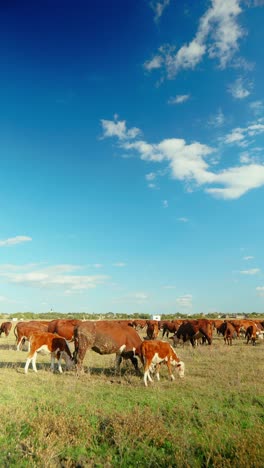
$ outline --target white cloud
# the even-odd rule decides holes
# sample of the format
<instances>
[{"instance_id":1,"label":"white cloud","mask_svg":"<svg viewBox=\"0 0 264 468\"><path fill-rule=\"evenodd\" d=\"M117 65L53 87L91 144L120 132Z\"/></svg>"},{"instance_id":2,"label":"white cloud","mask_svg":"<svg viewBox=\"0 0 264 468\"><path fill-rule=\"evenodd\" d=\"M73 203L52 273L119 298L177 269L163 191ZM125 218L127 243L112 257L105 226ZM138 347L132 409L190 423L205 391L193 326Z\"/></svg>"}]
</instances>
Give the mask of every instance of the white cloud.
<instances>
[{"instance_id":1,"label":"white cloud","mask_svg":"<svg viewBox=\"0 0 264 468\"><path fill-rule=\"evenodd\" d=\"M75 265L66 265L57 265L46 267L39 267L38 269L25 265L23 269L19 266L13 265L0 265L0 277L9 282L14 284L39 288L58 288L62 289L67 288L66 291L78 292L93 288L100 284L103 284L109 277L105 275L84 275L70 274L82 267Z\"/></svg>"},{"instance_id":2,"label":"white cloud","mask_svg":"<svg viewBox=\"0 0 264 468\"><path fill-rule=\"evenodd\" d=\"M256 116L261 115L263 114L264 110L264 105L262 101L260 100L256 101L254 101L249 104L249 106L252 111Z\"/></svg>"},{"instance_id":3,"label":"white cloud","mask_svg":"<svg viewBox=\"0 0 264 468\"><path fill-rule=\"evenodd\" d=\"M251 268L253 269L245 270L240 271L240 274L247 275L255 275L259 273L260 271L260 269L258 268Z\"/></svg>"},{"instance_id":4,"label":"white cloud","mask_svg":"<svg viewBox=\"0 0 264 468\"><path fill-rule=\"evenodd\" d=\"M190 220L189 219L185 217L181 217L176 219L181 222L186 223Z\"/></svg>"},{"instance_id":5,"label":"white cloud","mask_svg":"<svg viewBox=\"0 0 264 468\"><path fill-rule=\"evenodd\" d=\"M254 259L254 257L252 256L245 256L244 255L243 260L247 260L246 261Z\"/></svg>"},{"instance_id":6,"label":"white cloud","mask_svg":"<svg viewBox=\"0 0 264 468\"><path fill-rule=\"evenodd\" d=\"M259 286L257 287L256 288L256 289L258 296L263 297L264 297L264 286Z\"/></svg>"},{"instance_id":7,"label":"white cloud","mask_svg":"<svg viewBox=\"0 0 264 468\"><path fill-rule=\"evenodd\" d=\"M168 206L168 201L167 200L163 200L163 202L162 203L164 208L168 208L169 204Z\"/></svg>"},{"instance_id":8,"label":"white cloud","mask_svg":"<svg viewBox=\"0 0 264 468\"><path fill-rule=\"evenodd\" d=\"M118 267L121 268L126 266L126 263L122 262L118 262L113 264L114 267Z\"/></svg>"},{"instance_id":9,"label":"white cloud","mask_svg":"<svg viewBox=\"0 0 264 468\"><path fill-rule=\"evenodd\" d=\"M188 99L189 101L190 95L188 94L184 94L182 95L178 95L175 97L170 97L168 101L168 104L180 104L186 102Z\"/></svg>"},{"instance_id":10,"label":"white cloud","mask_svg":"<svg viewBox=\"0 0 264 468\"><path fill-rule=\"evenodd\" d=\"M9 238L4 240L0 240L0 246L10 246L26 242L32 241L32 238L28 236L15 236L17 237Z\"/></svg>"},{"instance_id":11,"label":"white cloud","mask_svg":"<svg viewBox=\"0 0 264 468\"><path fill-rule=\"evenodd\" d=\"M239 4L240 0L211 0L211 5L205 13L200 19L198 29L194 38L188 44L184 44L176 53L174 48L164 46L160 47L158 53L149 61L144 64L145 68L150 71L156 68L160 68L164 65L169 78L174 77L181 69L194 69L201 61L206 53L210 59L218 59L220 68L225 68L239 49L239 41L244 33L243 29L239 26L237 19L239 15L242 11Z\"/></svg>"},{"instance_id":12,"label":"white cloud","mask_svg":"<svg viewBox=\"0 0 264 468\"><path fill-rule=\"evenodd\" d=\"M246 127L244 128L238 127L233 129L230 133L225 136L222 140L225 144L237 144L240 146L244 146L248 145L248 143L247 138L256 136L262 133L264 133L264 126L263 119L260 118Z\"/></svg>"},{"instance_id":13,"label":"white cloud","mask_svg":"<svg viewBox=\"0 0 264 468\"><path fill-rule=\"evenodd\" d=\"M220 127L224 125L225 121L225 117L220 107L218 111L215 115L214 115L209 118L208 123L210 125L214 127Z\"/></svg>"},{"instance_id":14,"label":"white cloud","mask_svg":"<svg viewBox=\"0 0 264 468\"><path fill-rule=\"evenodd\" d=\"M189 308L193 307L192 306L192 296L191 294L188 294L181 296L176 299L176 303L182 307Z\"/></svg>"},{"instance_id":15,"label":"white cloud","mask_svg":"<svg viewBox=\"0 0 264 468\"><path fill-rule=\"evenodd\" d=\"M149 173L145 176L146 180L151 181L155 180L156 176L156 173L152 172L150 173Z\"/></svg>"},{"instance_id":16,"label":"white cloud","mask_svg":"<svg viewBox=\"0 0 264 468\"><path fill-rule=\"evenodd\" d=\"M144 304L148 301L149 297L150 296L146 293L144 292L134 292L118 298L113 299L115 300L113 301L117 303L128 302L138 304Z\"/></svg>"},{"instance_id":17,"label":"white cloud","mask_svg":"<svg viewBox=\"0 0 264 468\"><path fill-rule=\"evenodd\" d=\"M155 56L149 61L145 62L144 67L147 71L150 71L161 68L163 63L163 58L160 56Z\"/></svg>"},{"instance_id":18,"label":"white cloud","mask_svg":"<svg viewBox=\"0 0 264 468\"><path fill-rule=\"evenodd\" d=\"M218 198L229 199L235 199L240 197L253 188L258 188L264 185L264 165L253 163L246 165L231 167L214 172L215 156L216 149L204 144L197 142L193 142L189 144L183 139L175 138L165 139L158 143L152 144L142 140L137 140L133 138L124 140L122 136L116 135L119 141L121 148L128 150L137 152L141 160L156 163L163 163L167 165L166 170L162 171L163 175L169 172L172 178L184 182L187 186L188 191L192 191L192 187L200 187L205 186L204 191L209 194ZM237 143L256 135L264 132L264 125L261 118L259 120L251 124L246 128L239 128L235 129L221 140L225 143ZM156 188L156 184L150 183L149 188ZM155 178L149 176L150 180Z\"/></svg>"},{"instance_id":19,"label":"white cloud","mask_svg":"<svg viewBox=\"0 0 264 468\"><path fill-rule=\"evenodd\" d=\"M251 92L252 87L252 83L247 83L240 77L232 84L228 86L228 90L232 95L235 99L243 99L249 96Z\"/></svg>"},{"instance_id":20,"label":"white cloud","mask_svg":"<svg viewBox=\"0 0 264 468\"><path fill-rule=\"evenodd\" d=\"M140 130L136 128L135 127L128 130L126 127L126 122L124 121L111 121L102 119L101 122L103 129L103 137L111 137L115 136L119 138L121 140L132 139L136 137L140 134Z\"/></svg>"},{"instance_id":21,"label":"white cloud","mask_svg":"<svg viewBox=\"0 0 264 468\"><path fill-rule=\"evenodd\" d=\"M153 0L150 4L150 5L153 10L155 14L154 19L155 22L158 22L164 11L166 7L168 7L170 3L170 0L164 0L156 1L158 0Z\"/></svg>"}]
</instances>

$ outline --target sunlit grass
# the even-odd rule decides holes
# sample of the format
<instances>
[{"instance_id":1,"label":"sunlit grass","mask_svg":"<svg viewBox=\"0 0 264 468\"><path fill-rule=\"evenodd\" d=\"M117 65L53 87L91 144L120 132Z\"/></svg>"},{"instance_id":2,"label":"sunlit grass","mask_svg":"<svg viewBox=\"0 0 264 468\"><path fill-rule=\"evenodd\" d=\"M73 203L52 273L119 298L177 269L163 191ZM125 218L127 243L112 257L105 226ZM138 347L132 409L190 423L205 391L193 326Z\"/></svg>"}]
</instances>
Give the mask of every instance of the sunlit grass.
<instances>
[{"instance_id":1,"label":"sunlit grass","mask_svg":"<svg viewBox=\"0 0 264 468\"><path fill-rule=\"evenodd\" d=\"M169 380L166 367L161 370L161 381L144 388L143 379L136 376L130 363L124 363L120 377L114 373L114 356L100 356L93 352L88 352L85 361L85 374L77 378L74 371L52 374L49 370L50 356L39 355L37 361L39 371L36 375L30 367L28 375L23 374L27 352L13 350L14 336L12 331L9 337L0 339L0 412L1 416L0 451L0 466L86 467L91 466L207 467L262 467L264 458L264 414L263 359L264 345L261 341L256 346L246 345L244 340L235 340L233 346L224 345L223 338L215 338L212 346L203 346L193 349L188 345L176 349L177 354L185 362L186 374L184 381L177 378L174 383Z\"/></svg>"}]
</instances>

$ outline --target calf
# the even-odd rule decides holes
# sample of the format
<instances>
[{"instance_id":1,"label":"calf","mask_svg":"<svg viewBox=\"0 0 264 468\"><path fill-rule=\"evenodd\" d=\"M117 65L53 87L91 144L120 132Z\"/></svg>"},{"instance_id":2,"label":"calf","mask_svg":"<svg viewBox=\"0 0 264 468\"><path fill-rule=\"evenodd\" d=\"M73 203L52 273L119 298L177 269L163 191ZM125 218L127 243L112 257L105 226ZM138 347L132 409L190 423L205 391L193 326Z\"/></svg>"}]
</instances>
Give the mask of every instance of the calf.
<instances>
[{"instance_id":1,"label":"calf","mask_svg":"<svg viewBox=\"0 0 264 468\"><path fill-rule=\"evenodd\" d=\"M51 370L54 371L55 356L58 361L58 370L62 374L61 361L62 356L65 359L67 368L72 367L73 363L72 356L67 342L65 338L59 336L48 332L36 332L31 335L29 339L30 345L30 350L27 359L25 367L25 373L27 373L31 361L32 363L32 367L35 372L37 372L36 363L37 351L44 350L51 353Z\"/></svg>"},{"instance_id":2,"label":"calf","mask_svg":"<svg viewBox=\"0 0 264 468\"><path fill-rule=\"evenodd\" d=\"M151 382L153 381L150 375L150 372L154 372L156 369L156 375L158 380L160 380L159 373L160 364L163 362L167 363L168 370L171 380L176 379L172 373L171 365L176 366L180 377L183 378L184 376L184 364L177 356L171 345L167 342L156 340L147 340L142 342L140 346L135 353L139 355L144 367L144 380L145 386L148 386L147 379Z\"/></svg>"},{"instance_id":3,"label":"calf","mask_svg":"<svg viewBox=\"0 0 264 468\"><path fill-rule=\"evenodd\" d=\"M33 333L42 332L47 332L48 330L48 322L46 321L31 321L27 322L20 322L16 325L14 329L14 333L16 338L17 349L19 352L20 346L24 344L27 339L28 341L30 337Z\"/></svg>"}]
</instances>

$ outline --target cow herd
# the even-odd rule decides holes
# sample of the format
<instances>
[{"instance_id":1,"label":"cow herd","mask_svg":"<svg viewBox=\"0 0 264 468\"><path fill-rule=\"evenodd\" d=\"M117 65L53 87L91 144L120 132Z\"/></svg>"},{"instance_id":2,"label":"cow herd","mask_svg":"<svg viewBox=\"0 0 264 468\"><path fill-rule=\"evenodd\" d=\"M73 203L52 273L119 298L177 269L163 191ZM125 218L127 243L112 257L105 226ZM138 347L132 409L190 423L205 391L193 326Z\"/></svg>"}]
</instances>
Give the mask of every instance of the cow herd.
<instances>
[{"instance_id":1,"label":"cow herd","mask_svg":"<svg viewBox=\"0 0 264 468\"><path fill-rule=\"evenodd\" d=\"M53 371L56 358L59 372L62 373L61 358L65 360L67 369L75 368L78 376L83 372L83 363L87 350L92 350L101 355L116 354L116 371L120 371L120 365L123 359L129 359L134 367L136 373L141 374L138 365L138 357L143 365L144 381L146 387L152 380L151 374L155 374L159 381L159 369L162 362L167 365L170 378L174 380L171 365L176 368L180 377L184 377L184 363L180 360L175 351L175 347L180 343L190 342L194 348L198 343L212 345L213 333L223 336L225 344L232 345L233 338L238 338L242 335L246 338L246 342L255 345L257 339L263 338L264 332L264 320L211 320L205 319L191 320L112 320L84 321L72 319L58 319L50 321L33 320L28 322L20 322L15 325L14 331L17 350L28 340L29 350L25 366L25 373L27 373L30 363L35 372L37 372L36 361L38 351L45 350L51 354L51 367ZM3 322L0 326L0 337L3 332L7 337L12 327L12 322ZM138 331L146 332L146 336L142 339ZM72 353L69 345L72 341L74 345L74 352ZM167 341L157 339L162 332L162 339L167 338Z\"/></svg>"}]
</instances>

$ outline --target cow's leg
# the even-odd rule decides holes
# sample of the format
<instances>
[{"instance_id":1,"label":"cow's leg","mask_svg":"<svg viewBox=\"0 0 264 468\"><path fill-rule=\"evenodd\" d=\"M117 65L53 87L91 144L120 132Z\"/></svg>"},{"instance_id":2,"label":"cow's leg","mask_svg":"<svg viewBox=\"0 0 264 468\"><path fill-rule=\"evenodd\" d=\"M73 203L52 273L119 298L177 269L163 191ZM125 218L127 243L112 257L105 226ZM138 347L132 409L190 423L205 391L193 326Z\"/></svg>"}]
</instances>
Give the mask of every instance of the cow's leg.
<instances>
[{"instance_id":1,"label":"cow's leg","mask_svg":"<svg viewBox=\"0 0 264 468\"><path fill-rule=\"evenodd\" d=\"M117 353L116 355L115 364L115 371L116 373L120 373L121 369L120 368L122 360L122 356L121 355Z\"/></svg>"},{"instance_id":2,"label":"cow's leg","mask_svg":"<svg viewBox=\"0 0 264 468\"><path fill-rule=\"evenodd\" d=\"M51 364L50 369L53 373L54 370L55 364L55 357L54 353L51 353Z\"/></svg>"},{"instance_id":3,"label":"cow's leg","mask_svg":"<svg viewBox=\"0 0 264 468\"><path fill-rule=\"evenodd\" d=\"M58 362L58 369L60 373L63 373L61 363L61 355L60 352L58 358L57 356Z\"/></svg>"},{"instance_id":4,"label":"cow's leg","mask_svg":"<svg viewBox=\"0 0 264 468\"><path fill-rule=\"evenodd\" d=\"M160 377L159 372L160 368L160 364L159 362L156 366L156 376L158 381L160 381Z\"/></svg>"},{"instance_id":5,"label":"cow's leg","mask_svg":"<svg viewBox=\"0 0 264 468\"><path fill-rule=\"evenodd\" d=\"M37 372L36 363L37 353L36 351L33 355L32 360L32 367L35 372Z\"/></svg>"},{"instance_id":6,"label":"cow's leg","mask_svg":"<svg viewBox=\"0 0 264 468\"><path fill-rule=\"evenodd\" d=\"M28 373L28 369L32 358L28 357L26 363L24 370L26 374Z\"/></svg>"},{"instance_id":7,"label":"cow's leg","mask_svg":"<svg viewBox=\"0 0 264 468\"><path fill-rule=\"evenodd\" d=\"M195 347L195 341L194 337L191 337L190 340L192 347Z\"/></svg>"},{"instance_id":8,"label":"cow's leg","mask_svg":"<svg viewBox=\"0 0 264 468\"><path fill-rule=\"evenodd\" d=\"M151 382L153 382L152 377L151 379L150 372L151 365L148 361L145 363L144 370L144 379L143 377L145 385L146 386L148 386L147 381L148 379Z\"/></svg>"},{"instance_id":9,"label":"cow's leg","mask_svg":"<svg viewBox=\"0 0 264 468\"><path fill-rule=\"evenodd\" d=\"M175 380L175 378L172 372L171 366L171 362L170 359L168 359L167 364L168 370L171 380Z\"/></svg>"},{"instance_id":10,"label":"cow's leg","mask_svg":"<svg viewBox=\"0 0 264 468\"><path fill-rule=\"evenodd\" d=\"M20 349L20 347L22 344L23 337L19 338L17 340L17 351L21 350Z\"/></svg>"}]
</instances>

